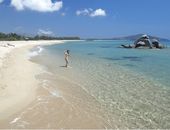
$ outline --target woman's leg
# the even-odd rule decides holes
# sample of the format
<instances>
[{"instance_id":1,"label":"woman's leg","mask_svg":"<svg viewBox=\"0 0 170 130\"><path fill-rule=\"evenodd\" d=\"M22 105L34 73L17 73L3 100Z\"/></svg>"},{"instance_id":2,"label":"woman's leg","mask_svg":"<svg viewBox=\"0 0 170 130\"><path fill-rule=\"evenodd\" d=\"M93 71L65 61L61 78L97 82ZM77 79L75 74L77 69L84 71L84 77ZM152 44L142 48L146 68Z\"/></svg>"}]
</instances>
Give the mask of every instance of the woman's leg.
<instances>
[{"instance_id":1,"label":"woman's leg","mask_svg":"<svg viewBox=\"0 0 170 130\"><path fill-rule=\"evenodd\" d=\"M66 63L66 67L68 67L68 61L69 60L65 59Z\"/></svg>"}]
</instances>

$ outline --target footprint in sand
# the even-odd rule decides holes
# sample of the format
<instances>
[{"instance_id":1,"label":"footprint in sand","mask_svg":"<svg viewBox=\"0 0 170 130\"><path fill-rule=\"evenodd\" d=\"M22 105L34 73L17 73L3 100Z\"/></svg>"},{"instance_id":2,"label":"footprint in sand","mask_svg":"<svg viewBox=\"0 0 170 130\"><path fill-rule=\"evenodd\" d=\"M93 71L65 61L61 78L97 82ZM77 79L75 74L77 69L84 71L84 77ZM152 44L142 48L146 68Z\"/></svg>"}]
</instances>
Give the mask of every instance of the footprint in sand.
<instances>
[{"instance_id":1,"label":"footprint in sand","mask_svg":"<svg viewBox=\"0 0 170 130\"><path fill-rule=\"evenodd\" d=\"M7 85L0 84L0 98L3 98L6 94L6 92L4 91L7 86Z\"/></svg>"},{"instance_id":2,"label":"footprint in sand","mask_svg":"<svg viewBox=\"0 0 170 130\"><path fill-rule=\"evenodd\" d=\"M0 90L4 90L7 86L7 85L0 84Z\"/></svg>"}]
</instances>

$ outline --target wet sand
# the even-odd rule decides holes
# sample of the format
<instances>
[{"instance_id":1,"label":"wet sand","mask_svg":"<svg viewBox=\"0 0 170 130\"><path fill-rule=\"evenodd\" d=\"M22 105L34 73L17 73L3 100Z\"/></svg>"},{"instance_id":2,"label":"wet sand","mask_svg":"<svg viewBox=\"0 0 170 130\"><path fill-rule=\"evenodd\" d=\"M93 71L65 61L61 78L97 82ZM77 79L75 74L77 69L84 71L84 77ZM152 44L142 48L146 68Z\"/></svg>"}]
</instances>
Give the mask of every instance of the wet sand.
<instances>
[{"instance_id":1,"label":"wet sand","mask_svg":"<svg viewBox=\"0 0 170 130\"><path fill-rule=\"evenodd\" d=\"M30 84L22 89L26 92L25 97L21 94L20 102L18 101L18 105L11 105L7 111L3 113L4 118L0 118L0 128L22 129L20 128L29 129L45 129L70 128L74 129L78 128L83 129L110 129L119 128L124 129L133 128L169 128L169 89L156 82L154 82L149 78L130 71L115 64L112 69L106 69L106 64L102 62L97 62L93 60L81 61L80 58L75 58L74 65L72 62L72 68L65 68L61 67L63 57L55 56L53 59L51 55L44 62L51 64L47 68L37 65L42 63L40 62L35 62L39 59L33 58L31 63L26 57L27 52L28 54L29 47L23 47L25 48L20 48L10 53L6 61L6 67L3 68L1 72L2 76L5 80L4 85L9 84L8 81L15 83L16 79L20 85L20 79L25 80L25 83ZM75 69L79 64L83 70ZM20 89L13 89L18 95ZM39 58L44 59L46 55L41 55ZM27 70L22 70L22 68L30 68ZM14 58L19 56L18 61ZM7 116L5 113L12 112ZM52 64L54 60L57 64ZM107 70L107 75L103 75ZM12 109L16 109L13 113ZM89 73L88 68L91 68ZM14 65L18 62L17 66ZM19 65L23 63L23 66ZM107 66L110 68L113 66ZM11 102L14 101L12 98ZM0 101L2 102L2 97ZM15 80L16 73L17 75ZM25 63L21 62L25 61Z\"/></svg>"},{"instance_id":2,"label":"wet sand","mask_svg":"<svg viewBox=\"0 0 170 130\"><path fill-rule=\"evenodd\" d=\"M102 118L103 116L102 111L99 110L101 109L96 110L96 105L98 105L93 97L89 97L89 95L84 91L82 91L80 87L75 85L76 84L70 84L70 82L59 80L56 81L60 87L59 88L65 93L61 93L55 90L53 85L44 80L40 85L39 83L39 88L37 89L36 98L31 104L26 107L16 114L12 116L3 122L3 125L9 127L7 128L12 128L16 129L23 128L30 129L28 128L41 129L46 129L67 128L78 129L76 128L86 129L109 128L113 128ZM46 73L46 76L42 74L38 79L41 80L48 77ZM75 94L77 93L80 97L81 95L81 98L75 98L73 97L75 96L71 94ZM85 100L80 100L80 99L84 99Z\"/></svg>"},{"instance_id":3,"label":"wet sand","mask_svg":"<svg viewBox=\"0 0 170 130\"><path fill-rule=\"evenodd\" d=\"M43 67L30 61L28 55L30 49L37 45L47 45L57 43L62 43L60 41L54 42L49 41L49 42L42 41L40 42L30 42L29 41L30 45L23 45L24 41L20 43L16 42L9 43L16 45L15 47L10 49L5 47L0 48L2 50L6 49L8 51L5 51L2 60L2 65L0 68L0 77L1 75L0 84L0 105L1 103L0 112L0 128L7 129L16 129L25 128L29 129L34 128L39 129L52 128L50 129L61 128L92 128L114 128L113 126L111 127L105 120L103 113L100 109L100 104L96 100L80 87L76 84L70 82L59 77L55 79L55 83L53 84L49 83L46 79L51 78L50 73L46 72ZM56 86L61 90L61 91L56 90ZM99 109L95 110L98 105ZM79 98L74 98L78 96Z\"/></svg>"},{"instance_id":4,"label":"wet sand","mask_svg":"<svg viewBox=\"0 0 170 130\"><path fill-rule=\"evenodd\" d=\"M37 45L44 45L62 43L62 41L15 41L11 42L7 41L2 41L4 42L0 42L0 53L0 66L0 105L1 103L0 112L0 128L11 128L7 126L9 125L4 125L4 120L9 119L10 116L18 112L30 104L35 98L36 92L39 82L35 77L39 73L43 72L42 68L38 65L28 60L28 53L30 49ZM16 47L6 45L7 43L11 43L10 44L15 46Z\"/></svg>"}]
</instances>

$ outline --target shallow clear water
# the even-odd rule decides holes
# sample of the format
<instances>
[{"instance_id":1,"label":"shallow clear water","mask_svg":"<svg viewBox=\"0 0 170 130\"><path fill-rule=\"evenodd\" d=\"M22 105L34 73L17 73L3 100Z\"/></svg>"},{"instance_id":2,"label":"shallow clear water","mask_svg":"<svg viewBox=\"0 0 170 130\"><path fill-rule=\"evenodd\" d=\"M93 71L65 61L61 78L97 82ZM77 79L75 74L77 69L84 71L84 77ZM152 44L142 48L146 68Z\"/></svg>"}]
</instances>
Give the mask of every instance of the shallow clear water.
<instances>
[{"instance_id":1,"label":"shallow clear water","mask_svg":"<svg viewBox=\"0 0 170 130\"><path fill-rule=\"evenodd\" d=\"M55 57L55 55L59 55L63 58L63 50L67 49L71 50L71 55L73 56L71 59L72 65L70 66L74 66L74 60L77 60L73 57L78 56L80 56L77 58L80 58L86 61L87 59L92 58L92 60L100 60L100 62L105 63L109 65L117 64L123 67L136 72L137 73L141 73L149 77L153 78L153 80L158 81L165 85L165 86L170 87L170 57L170 48L160 50L158 49L151 49L153 50L147 49L127 49L119 48L120 44L124 44L133 43L130 41L92 41L86 42L88 41L84 42L74 42L66 44L56 45L45 47L46 51L48 51L49 52L51 56ZM162 43L165 44L170 45L170 43Z\"/></svg>"},{"instance_id":2,"label":"shallow clear water","mask_svg":"<svg viewBox=\"0 0 170 130\"><path fill-rule=\"evenodd\" d=\"M48 113L42 120L46 120L46 121L43 128L170 128L170 68L170 48L160 50L156 49L128 49L118 48L122 44L132 43L129 41L82 41L80 42L69 42L62 44L40 47L44 49L40 53L36 53L37 56L32 57L31 60L36 63L43 65L48 72L36 77L43 82L41 86L50 92L50 96L39 96L37 102L34 104L39 104L39 98L48 101L42 106L45 108L42 113L48 111ZM68 118L64 119L60 125L55 122L63 118L55 119L60 114L55 110L51 110L51 106L56 107L54 104L58 104L58 98L62 98L67 105L64 105L64 109L67 113ZM70 68L64 68L65 63L63 53L65 49L69 49L71 54L70 61ZM33 127L36 121L32 123L29 119L29 124L27 128L40 128L38 127ZM49 122L46 118L46 116L54 117L54 120ZM39 49L38 48L32 49L34 55ZM32 114L26 111L27 115L31 115ZM41 107L35 107L35 111ZM74 124L74 122L79 122L78 124ZM74 110L70 110L73 106ZM36 118L36 116L32 116L32 118ZM20 128L18 127L11 127L14 128ZM61 109L59 113L62 113ZM54 102L54 97L56 98ZM12 125L16 126L16 124Z\"/></svg>"}]
</instances>

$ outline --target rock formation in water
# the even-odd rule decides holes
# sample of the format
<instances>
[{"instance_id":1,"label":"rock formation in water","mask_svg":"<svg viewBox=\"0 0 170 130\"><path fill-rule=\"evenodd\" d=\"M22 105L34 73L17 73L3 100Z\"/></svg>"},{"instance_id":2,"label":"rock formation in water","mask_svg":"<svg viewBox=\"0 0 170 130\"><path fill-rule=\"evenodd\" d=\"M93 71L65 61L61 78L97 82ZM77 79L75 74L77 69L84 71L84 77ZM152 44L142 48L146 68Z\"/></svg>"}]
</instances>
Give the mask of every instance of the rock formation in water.
<instances>
[{"instance_id":1,"label":"rock formation in water","mask_svg":"<svg viewBox=\"0 0 170 130\"><path fill-rule=\"evenodd\" d=\"M164 48L164 46L160 44L160 42L156 39L150 39L148 35L143 35L135 41L133 45L121 45L122 47L127 48L141 48L139 47L147 48L151 48L149 49L156 48L160 48L158 49Z\"/></svg>"}]
</instances>

